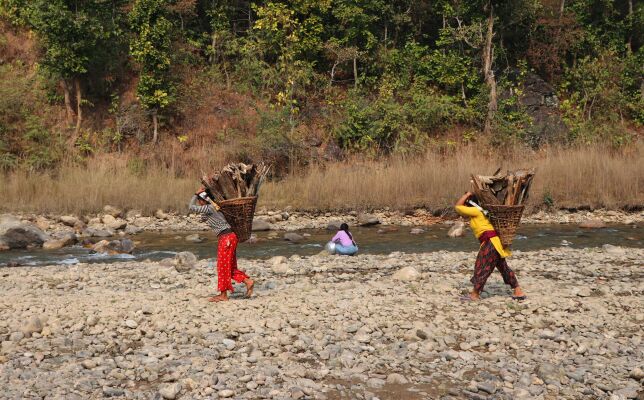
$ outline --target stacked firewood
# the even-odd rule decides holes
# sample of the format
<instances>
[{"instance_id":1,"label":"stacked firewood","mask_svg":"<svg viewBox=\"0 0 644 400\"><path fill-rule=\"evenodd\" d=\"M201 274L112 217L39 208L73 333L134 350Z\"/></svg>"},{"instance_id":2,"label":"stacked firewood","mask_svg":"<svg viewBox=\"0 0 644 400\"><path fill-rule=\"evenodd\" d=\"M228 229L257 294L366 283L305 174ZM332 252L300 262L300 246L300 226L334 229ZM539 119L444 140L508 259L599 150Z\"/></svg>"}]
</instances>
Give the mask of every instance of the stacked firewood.
<instances>
[{"instance_id":1,"label":"stacked firewood","mask_svg":"<svg viewBox=\"0 0 644 400\"><path fill-rule=\"evenodd\" d=\"M260 187L270 170L270 166L261 163L257 164L231 163L220 170L208 175L203 176L201 180L202 184L207 188L214 201L218 202L231 199L257 196Z\"/></svg>"},{"instance_id":2,"label":"stacked firewood","mask_svg":"<svg viewBox=\"0 0 644 400\"><path fill-rule=\"evenodd\" d=\"M521 205L528 197L531 184L535 173L534 169L527 170L521 169L513 172L509 170L506 174L500 173L500 167L492 176L472 175L472 184L474 193L483 205Z\"/></svg>"}]
</instances>

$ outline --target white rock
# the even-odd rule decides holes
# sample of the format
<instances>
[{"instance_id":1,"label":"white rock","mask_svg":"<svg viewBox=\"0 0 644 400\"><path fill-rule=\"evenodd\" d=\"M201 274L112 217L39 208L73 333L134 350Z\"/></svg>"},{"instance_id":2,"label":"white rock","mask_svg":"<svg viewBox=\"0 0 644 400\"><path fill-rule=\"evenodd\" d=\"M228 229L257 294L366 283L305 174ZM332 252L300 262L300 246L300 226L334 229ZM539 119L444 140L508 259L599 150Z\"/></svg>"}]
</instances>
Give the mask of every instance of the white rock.
<instances>
[{"instance_id":1,"label":"white rock","mask_svg":"<svg viewBox=\"0 0 644 400\"><path fill-rule=\"evenodd\" d=\"M386 380L388 384L407 384L408 380L402 375L397 373L392 373L387 376L387 380Z\"/></svg>"},{"instance_id":2,"label":"white rock","mask_svg":"<svg viewBox=\"0 0 644 400\"><path fill-rule=\"evenodd\" d=\"M138 323L135 321L131 319L129 319L125 321L125 325L129 328L133 329L138 327Z\"/></svg>"},{"instance_id":3,"label":"white rock","mask_svg":"<svg viewBox=\"0 0 644 400\"><path fill-rule=\"evenodd\" d=\"M393 274L392 278L396 280L409 281L415 281L420 279L420 274L414 267L408 266L400 269L400 270Z\"/></svg>"},{"instance_id":4,"label":"white rock","mask_svg":"<svg viewBox=\"0 0 644 400\"><path fill-rule=\"evenodd\" d=\"M181 383L177 382L176 383L163 386L159 389L159 393L164 399L169 400L174 400L182 389L182 387Z\"/></svg>"},{"instance_id":5,"label":"white rock","mask_svg":"<svg viewBox=\"0 0 644 400\"><path fill-rule=\"evenodd\" d=\"M464 236L464 231L465 225L463 221L457 221L449 230L447 235L452 238Z\"/></svg>"}]
</instances>

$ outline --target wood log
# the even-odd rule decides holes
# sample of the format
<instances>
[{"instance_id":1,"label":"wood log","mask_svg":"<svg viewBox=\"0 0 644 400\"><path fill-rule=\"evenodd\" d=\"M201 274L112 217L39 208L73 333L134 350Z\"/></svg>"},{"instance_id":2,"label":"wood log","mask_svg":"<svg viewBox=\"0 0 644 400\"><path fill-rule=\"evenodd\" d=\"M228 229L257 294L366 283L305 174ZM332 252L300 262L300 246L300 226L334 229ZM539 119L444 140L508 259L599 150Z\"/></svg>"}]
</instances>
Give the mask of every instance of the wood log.
<instances>
[{"instance_id":1,"label":"wood log","mask_svg":"<svg viewBox=\"0 0 644 400\"><path fill-rule=\"evenodd\" d=\"M226 199L232 199L237 197L238 195L237 189L234 182L232 177L229 172L222 170L220 175L218 181L222 189L222 193Z\"/></svg>"}]
</instances>

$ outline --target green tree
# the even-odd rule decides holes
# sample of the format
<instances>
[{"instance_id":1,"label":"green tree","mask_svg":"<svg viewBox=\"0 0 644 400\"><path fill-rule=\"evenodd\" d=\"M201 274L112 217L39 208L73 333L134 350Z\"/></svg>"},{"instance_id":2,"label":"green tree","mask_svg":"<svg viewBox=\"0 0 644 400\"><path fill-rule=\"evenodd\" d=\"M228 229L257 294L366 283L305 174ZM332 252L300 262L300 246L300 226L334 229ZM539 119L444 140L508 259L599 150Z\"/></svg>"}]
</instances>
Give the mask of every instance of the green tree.
<instances>
[{"instance_id":1,"label":"green tree","mask_svg":"<svg viewBox=\"0 0 644 400\"><path fill-rule=\"evenodd\" d=\"M121 1L89 0L5 0L4 8L13 14L15 22L23 22L35 32L39 43L43 50L43 55L40 64L45 71L60 80L60 84L63 91L68 120L76 118L75 139L82 125L83 83L90 71L91 65L100 60L107 62L103 58L105 48L114 47L114 42L120 31L118 26ZM73 90L75 99L71 99Z\"/></svg>"},{"instance_id":2,"label":"green tree","mask_svg":"<svg viewBox=\"0 0 644 400\"><path fill-rule=\"evenodd\" d=\"M130 53L139 66L139 79L137 87L137 96L142 105L151 113L153 125L153 144L158 141L158 114L173 103L175 88L170 76L173 25L168 17L167 0L137 0L130 14L130 20L131 28L134 34L131 42Z\"/></svg>"}]
</instances>

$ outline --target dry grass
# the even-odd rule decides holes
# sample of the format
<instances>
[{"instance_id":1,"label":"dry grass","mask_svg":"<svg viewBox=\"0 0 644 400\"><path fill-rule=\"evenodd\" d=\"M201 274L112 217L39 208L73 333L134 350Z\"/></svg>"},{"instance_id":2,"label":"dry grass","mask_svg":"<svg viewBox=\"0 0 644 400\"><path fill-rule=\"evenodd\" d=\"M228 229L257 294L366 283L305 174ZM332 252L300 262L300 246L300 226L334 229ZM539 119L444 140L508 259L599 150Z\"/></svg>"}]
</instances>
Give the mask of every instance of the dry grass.
<instances>
[{"instance_id":1,"label":"dry grass","mask_svg":"<svg viewBox=\"0 0 644 400\"><path fill-rule=\"evenodd\" d=\"M511 151L508 157L479 153L473 148L464 148L449 156L428 153L424 157L409 159L396 158L383 161L354 161L314 167L279 181L266 183L261 190L260 205L272 208L282 208L289 205L299 209L322 210L391 208L404 209L423 206L433 209L448 208L468 187L469 173L491 173L496 168L537 167L537 172L532 190L531 207L540 207L547 195L552 198L556 207L604 207L608 208L641 207L644 203L644 158L639 144L632 147L629 153L614 154L602 147L589 147L574 149L552 149L535 153L518 150ZM186 203L198 184L197 178L203 165L197 162L190 168L172 168L172 163L167 163L168 167L148 167L146 173L136 174L127 158L94 158L85 167L72 166L64 167L55 174L29 174L22 172L0 177L0 209L6 211L26 211L44 213L72 213L81 214L98 211L106 204L149 212L161 208L167 210L185 210ZM184 173L193 168L194 173Z\"/></svg>"},{"instance_id":2,"label":"dry grass","mask_svg":"<svg viewBox=\"0 0 644 400\"><path fill-rule=\"evenodd\" d=\"M477 152L472 148L465 148L450 156L442 156L431 153L422 158L410 159L395 159L384 162L357 162L336 164L325 167L316 167L298 176L291 176L281 182L269 183L263 187L264 205L275 208L291 205L297 208L338 209L357 209L382 208L405 209L421 206L436 209L449 207L461 194L469 189L469 177L471 173L493 173L498 166L508 169L523 167L535 167L537 171L529 204L532 208L541 206L546 196L551 197L557 207L595 207L618 208L644 205L644 160L639 144L628 154L614 154L602 147L589 147L574 149L553 149L535 153L522 150L514 150L504 157Z\"/></svg>"}]
</instances>

